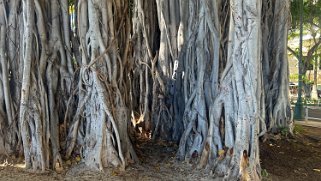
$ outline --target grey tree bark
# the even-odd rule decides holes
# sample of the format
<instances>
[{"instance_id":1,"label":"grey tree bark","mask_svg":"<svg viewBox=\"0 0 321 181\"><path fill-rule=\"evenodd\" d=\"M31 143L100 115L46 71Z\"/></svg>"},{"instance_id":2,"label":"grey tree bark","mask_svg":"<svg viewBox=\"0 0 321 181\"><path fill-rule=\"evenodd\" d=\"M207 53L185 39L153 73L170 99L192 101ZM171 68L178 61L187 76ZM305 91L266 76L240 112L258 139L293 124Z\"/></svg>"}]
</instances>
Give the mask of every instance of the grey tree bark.
<instances>
[{"instance_id":1,"label":"grey tree bark","mask_svg":"<svg viewBox=\"0 0 321 181\"><path fill-rule=\"evenodd\" d=\"M4 35L2 39L3 45L8 45L3 54L5 59L1 63L5 68L3 76L5 78L4 87L1 91L4 90L6 108L5 113L8 117L4 120L8 121L9 132L6 136L8 142L15 147L14 151L19 152L23 144L23 151L27 168L39 169L44 171L47 168L57 168L62 166L62 160L60 154L61 149L59 138L59 117L58 112L62 110L65 106L66 102L60 103L64 99L59 99L58 94L64 92L63 96L69 97L70 87L64 86L65 82L70 85L73 72L65 73L66 71L57 72L57 69L66 70L68 65L72 71L71 60L66 61L65 55L69 46L64 43L60 38L63 33L59 30L60 24L60 19L59 15L62 11L62 6L58 6L57 1L52 1L27 0L23 1L1 1L3 4L2 8L9 17L3 16L8 27L8 34ZM46 11L46 7L51 7L53 11ZM51 24L52 29L48 28L46 23ZM56 53L57 47L60 48L58 56ZM61 25L66 26L67 22ZM15 124L19 121L19 126ZM54 30L55 27L59 29ZM51 44L48 42L55 42Z\"/></svg>"},{"instance_id":2,"label":"grey tree bark","mask_svg":"<svg viewBox=\"0 0 321 181\"><path fill-rule=\"evenodd\" d=\"M245 178L260 179L260 166L258 158L258 140L260 123L265 124L261 114L262 96L262 66L260 62L261 52L261 3L252 1L236 2L218 1L214 2L205 0L194 2L181 2L178 9L186 12L180 28L185 30L180 40L181 55L178 55L179 59L178 71L182 77L183 82L181 88L185 100L183 117L184 132L181 138L177 155L179 159L188 161L201 155L200 166L207 166L220 176L231 179ZM158 5L159 18L169 9L164 2L160 1ZM159 60L163 60L161 56L170 54L172 49L167 49L160 47L160 55ZM166 27L166 21L159 20L160 27ZM222 33L222 29L227 26L230 33ZM219 11L228 9L229 13L223 13ZM161 45L166 46L160 38ZM219 59L224 56L227 60ZM228 26L226 20L230 18ZM227 36L228 42L224 41Z\"/></svg>"},{"instance_id":3,"label":"grey tree bark","mask_svg":"<svg viewBox=\"0 0 321 181\"><path fill-rule=\"evenodd\" d=\"M17 122L15 118L15 111L17 108L18 102L15 96L17 96L18 88L12 90L12 84L17 82L13 80L17 80L16 76L19 72L12 68L17 68L17 63L18 57L16 52L17 44L16 37L19 33L16 22L17 17L17 13L18 1L10 1L10 3L1 0L0 5L1 10L0 27L0 74L0 85L1 104L0 113L1 117L0 122L1 128L0 145L0 153L5 154L11 154L17 151L21 142L19 130Z\"/></svg>"},{"instance_id":4,"label":"grey tree bark","mask_svg":"<svg viewBox=\"0 0 321 181\"><path fill-rule=\"evenodd\" d=\"M155 66L157 58L156 52L158 44L157 37L159 30L157 24L157 16L155 12L156 8L156 3L152 1L134 0L134 6L132 18L133 25L132 29L133 33L132 41L133 47L132 68L132 83L131 87L132 111L132 120L134 127L142 127L144 132L147 134L151 133L153 129L153 124L156 112L155 107L156 102L153 101L159 97L157 93L159 76L156 72Z\"/></svg>"},{"instance_id":5,"label":"grey tree bark","mask_svg":"<svg viewBox=\"0 0 321 181\"><path fill-rule=\"evenodd\" d=\"M128 136L127 131L130 118L129 101L129 91L130 85L127 79L129 67L129 50L130 26L128 16L128 1L114 1L110 0L106 1L91 0L89 1L79 1L78 8L78 23L78 34L80 42L81 60L80 76L78 85L79 97L78 107L69 132L68 140L67 157L69 157L74 149L76 144L80 146L81 150L81 156L87 166L101 170L110 164L117 167L118 166L124 169L128 162L138 161L137 157Z\"/></svg>"},{"instance_id":6,"label":"grey tree bark","mask_svg":"<svg viewBox=\"0 0 321 181\"><path fill-rule=\"evenodd\" d=\"M218 177L230 180L260 180L260 169L258 145L258 137L263 135L268 131L281 127L290 127L292 119L288 97L288 71L286 46L289 1L221 0L178 1L162 0L149 1L145 0L124 1L102 0L83 0L75 1L77 9L77 32L73 33L70 26L67 1L57 0L48 1L40 0L6 1L2 0L0 6L0 25L0 153L18 152L22 147L27 168L44 170L48 168L61 169L63 159L67 159L75 154L79 154L86 165L99 170L111 165L124 169L130 163L139 162L129 136L132 125L141 127L155 139L162 139L179 143L177 157L181 160L190 161L197 160L200 168L206 167L214 172ZM7 133L3 130L10 128Z\"/></svg>"},{"instance_id":7,"label":"grey tree bark","mask_svg":"<svg viewBox=\"0 0 321 181\"><path fill-rule=\"evenodd\" d=\"M289 73L287 55L287 32L289 24L290 14L290 1L263 1L262 28L262 32L263 54L262 58L263 66L263 78L265 99L264 102L265 108L261 109L265 112L264 118L266 121L266 126L268 130L276 131L282 127L288 127L291 132L293 123L290 103L288 97L289 92L288 88L289 78Z\"/></svg>"}]
</instances>

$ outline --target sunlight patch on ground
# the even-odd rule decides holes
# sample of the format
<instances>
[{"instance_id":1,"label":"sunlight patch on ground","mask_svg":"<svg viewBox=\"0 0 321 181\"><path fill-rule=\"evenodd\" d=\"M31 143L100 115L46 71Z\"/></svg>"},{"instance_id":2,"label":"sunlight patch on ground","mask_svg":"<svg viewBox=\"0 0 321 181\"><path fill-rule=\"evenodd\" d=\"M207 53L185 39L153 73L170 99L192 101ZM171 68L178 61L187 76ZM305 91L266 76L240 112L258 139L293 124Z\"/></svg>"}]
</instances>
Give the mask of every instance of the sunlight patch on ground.
<instances>
[{"instance_id":1,"label":"sunlight patch on ground","mask_svg":"<svg viewBox=\"0 0 321 181\"><path fill-rule=\"evenodd\" d=\"M24 163L18 164L14 164L10 163L6 160L5 159L3 163L0 163L0 167L9 167L7 166L18 168L25 168L25 164Z\"/></svg>"}]
</instances>

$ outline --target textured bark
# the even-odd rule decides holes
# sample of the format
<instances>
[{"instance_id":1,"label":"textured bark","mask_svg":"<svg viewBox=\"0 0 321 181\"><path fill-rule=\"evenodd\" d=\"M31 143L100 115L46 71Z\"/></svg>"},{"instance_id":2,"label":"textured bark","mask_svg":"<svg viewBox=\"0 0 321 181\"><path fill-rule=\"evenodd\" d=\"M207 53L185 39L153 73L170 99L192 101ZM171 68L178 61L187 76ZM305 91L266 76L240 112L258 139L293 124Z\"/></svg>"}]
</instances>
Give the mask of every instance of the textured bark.
<instances>
[{"instance_id":1,"label":"textured bark","mask_svg":"<svg viewBox=\"0 0 321 181\"><path fill-rule=\"evenodd\" d=\"M266 114L262 117L266 119L266 125L268 130L276 131L278 129L282 127L289 127L292 131L292 119L291 106L288 98L289 94L288 85L288 79L289 75L287 55L286 51L287 43L287 34L290 12L289 13L290 5L290 1L263 1L262 30L263 54L262 58L263 64L263 70L265 102L265 109Z\"/></svg>"},{"instance_id":2,"label":"textured bark","mask_svg":"<svg viewBox=\"0 0 321 181\"><path fill-rule=\"evenodd\" d=\"M179 142L177 157L181 160L192 161L196 159L201 167L206 167L211 170L219 177L231 180L260 179L260 169L258 147L258 137L263 135L266 131L291 125L291 113L288 98L288 71L286 45L289 1L221 0L214 1L206 0L193 1L147 0L120 1L106 0L84 0L74 1L77 8L76 32L72 32L69 21L67 1L61 0L46 1L42 0L0 1L0 30L0 153L7 154L23 152L27 167L35 169L61 168L63 159L79 154L87 166L100 170L107 166L112 165L123 169L130 163L138 161L128 133L133 130L132 124L157 139Z\"/></svg>"},{"instance_id":3,"label":"textured bark","mask_svg":"<svg viewBox=\"0 0 321 181\"><path fill-rule=\"evenodd\" d=\"M135 0L134 5L135 9L133 9L133 20L132 18L133 25L132 29L133 33L133 61L131 66L133 66L132 75L131 96L132 94L132 121L135 127L141 127L145 133L149 134L153 128L152 111L155 107L156 102L151 103L152 97L156 99L158 95L156 91L157 87L157 77L155 68L156 58L156 49L159 42L155 39L158 34L158 25L154 22L157 22L156 7L156 3L152 1Z\"/></svg>"},{"instance_id":4,"label":"textured bark","mask_svg":"<svg viewBox=\"0 0 321 181\"><path fill-rule=\"evenodd\" d=\"M78 34L80 39L82 62L78 87L80 99L76 116L69 134L70 142L68 143L67 156L70 156L78 136L80 141L77 143L81 148L81 155L85 163L90 167L101 170L109 164L123 168L130 162L138 160L127 133L127 129L130 113L127 106L129 102L129 85L126 81L128 65L129 24L126 16L128 9L127 1L116 2L110 1L95 1L80 1L78 5L79 10L78 21L88 21L88 24L78 23L80 25ZM85 130L80 131L76 131L85 125ZM79 114L85 114L84 118L80 118ZM101 18L100 14L105 15Z\"/></svg>"},{"instance_id":5,"label":"textured bark","mask_svg":"<svg viewBox=\"0 0 321 181\"><path fill-rule=\"evenodd\" d=\"M219 69L218 65L220 52L220 24L218 16L218 10L220 7L220 2L215 2L201 1L197 3L195 2L188 3L186 9L192 9L188 16L187 31L186 43L184 55L182 55L184 76L183 79L183 90L185 98L185 109L183 117L184 128L185 130L180 141L180 147L178 153L178 157L181 159L190 159L193 154L200 154L204 148L205 138L208 133L208 109L213 103L214 99L217 95L218 87L218 79ZM209 10L213 8L213 13Z\"/></svg>"},{"instance_id":6,"label":"textured bark","mask_svg":"<svg viewBox=\"0 0 321 181\"><path fill-rule=\"evenodd\" d=\"M182 119L176 119L175 115L179 115L179 111L185 110L182 104L178 108L177 105L178 101L176 100L175 93L180 90L176 90L175 84L177 77L178 59L180 52L179 46L182 44L179 40L178 32L181 21L180 5L181 1L160 0L156 0L158 24L160 32L159 38L159 46L157 62L153 62L152 69L154 76L152 107L152 118L154 125L153 138L159 138L171 141L178 141L182 133Z\"/></svg>"},{"instance_id":7,"label":"textured bark","mask_svg":"<svg viewBox=\"0 0 321 181\"><path fill-rule=\"evenodd\" d=\"M12 66L13 58L15 50L12 44L16 43L15 38L18 31L12 29L17 26L16 24L16 16L18 4L17 1L12 1L8 4L4 1L0 1L0 7L2 10L0 14L1 18L0 19L0 71L1 74L0 76L1 92L0 90L1 101L0 105L1 107L0 113L1 134L0 139L2 139L2 143L0 143L2 149L1 149L0 153L11 154L17 151L20 144L19 142L20 140L18 127L17 122L15 118L15 111L17 104L13 103L14 98L12 93L14 92L11 87L13 81L18 72L12 72ZM14 60L17 60L17 54ZM12 40L9 43L8 40Z\"/></svg>"},{"instance_id":8,"label":"textured bark","mask_svg":"<svg viewBox=\"0 0 321 181\"><path fill-rule=\"evenodd\" d=\"M1 76L0 83L0 123L1 130L0 137L0 153L2 154L6 153L5 144L5 134L3 130L5 129L6 125L6 111L4 108L6 104L7 100L7 98L6 94L8 93L5 89L6 87L5 82L8 81L7 66L5 54L5 34L6 30L5 13L6 12L2 11L0 13L0 63L1 61L0 72ZM4 8L4 3L0 1L0 8ZM8 122L12 121L11 115L8 115Z\"/></svg>"},{"instance_id":9,"label":"textured bark","mask_svg":"<svg viewBox=\"0 0 321 181\"><path fill-rule=\"evenodd\" d=\"M234 134L230 132L225 132L224 136L228 138L224 142L227 148L231 149L229 154L231 158L225 177L234 180L241 178L244 180L259 180L261 172L259 159L258 136L258 126L261 113L259 109L262 85L260 82L262 75L262 67L260 63L261 51L260 52L261 42L261 29L260 24L262 3L260 1L246 0L241 2L237 1L231 1L230 36L227 65L231 63L232 68L225 67L229 69L225 77L226 81L222 81L221 94L230 93L232 101L223 101L224 106L234 109L228 115L225 111L225 121L229 121L233 126ZM225 164L218 163L218 166L214 169L220 172L224 171L221 166ZM229 155L222 160L229 160ZM216 116L214 113L214 121ZM228 87L229 83L231 90ZM231 136L234 135L234 140ZM229 129L224 130L228 131Z\"/></svg>"},{"instance_id":10,"label":"textured bark","mask_svg":"<svg viewBox=\"0 0 321 181\"><path fill-rule=\"evenodd\" d=\"M68 46L62 42L56 37L62 36L59 27L60 22L59 15L61 10L56 1L51 1L28 0L24 1L1 1L8 4L2 7L9 17L3 16L8 24L3 24L9 27L6 35L2 34L2 45L8 45L3 51L6 53L1 53L5 59L0 64L5 67L2 77L5 78L1 90L5 96L3 101L6 108L3 113L5 126L9 128L5 136L5 143L10 146L5 151L14 154L18 152L24 152L27 168L39 169L44 171L47 168L54 168L61 167L62 161L60 154L59 129L59 118L58 111L64 109L66 103L60 103L64 96L69 97L70 87L63 86L66 84L71 85L72 71L68 74L61 73L57 71L57 66L61 69L67 69L68 63L63 63ZM51 30L45 23L57 26L58 30ZM49 42L60 42L60 46L53 45L52 48ZM57 96L59 92L64 92L61 101ZM46 7L51 7L53 11L46 11ZM59 47L59 57L56 53L56 47ZM20 135L21 135L23 146L23 151L21 149L21 144ZM64 114L63 110L60 116ZM16 124L19 120L19 126Z\"/></svg>"},{"instance_id":11,"label":"textured bark","mask_svg":"<svg viewBox=\"0 0 321 181\"><path fill-rule=\"evenodd\" d=\"M265 126L262 116L262 102L264 95L262 91L262 66L260 61L261 53L261 30L260 26L261 18L261 2L247 1L242 3L234 1L230 4L226 1L211 2L206 0L195 2L181 2L179 9L183 12L189 11L182 20L180 29L186 29L181 37L180 52L178 56L178 75L175 85L176 91L180 93L185 101L184 106L184 113L181 117L174 115L183 120L184 132L181 138L177 155L179 159L188 161L201 155L200 166L207 166L219 176L234 180L241 178L246 179L260 179L260 166L258 156L258 139L261 123ZM166 47L161 38L159 61L168 54L164 51ZM163 16L162 11L166 12L166 4L158 3L159 16ZM160 30L162 34L162 27L167 23L159 17ZM229 33L220 33L228 26ZM219 10L228 10L231 14L224 12Z\"/></svg>"},{"instance_id":12,"label":"textured bark","mask_svg":"<svg viewBox=\"0 0 321 181\"><path fill-rule=\"evenodd\" d=\"M26 168L31 168L45 170L45 157L43 145L43 136L42 138L43 125L41 122L39 112L40 111L37 106L39 106L37 96L32 94L35 94L37 90L36 85L36 80L32 79L35 76L33 71L32 73L33 46L34 38L33 34L35 23L34 6L34 2L31 0L24 0L23 3L23 18L26 29L24 33L23 42L23 57L24 61L23 63L22 86L21 90L20 111L19 118L25 158ZM35 133L39 133L36 136Z\"/></svg>"}]
</instances>

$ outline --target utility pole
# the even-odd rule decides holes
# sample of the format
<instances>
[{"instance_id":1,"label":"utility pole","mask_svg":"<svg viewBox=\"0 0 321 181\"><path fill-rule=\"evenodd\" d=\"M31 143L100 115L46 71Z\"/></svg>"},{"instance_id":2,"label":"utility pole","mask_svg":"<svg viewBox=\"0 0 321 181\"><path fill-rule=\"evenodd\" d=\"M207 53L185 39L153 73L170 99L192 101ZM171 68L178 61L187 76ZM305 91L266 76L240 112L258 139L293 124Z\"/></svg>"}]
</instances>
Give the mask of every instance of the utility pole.
<instances>
[{"instance_id":1,"label":"utility pole","mask_svg":"<svg viewBox=\"0 0 321 181\"><path fill-rule=\"evenodd\" d=\"M299 8L300 20L300 32L299 51L299 62L298 67L299 71L298 84L298 98L295 106L294 115L294 119L297 120L301 121L304 120L304 115L305 113L303 108L302 91L302 83L303 85L302 73L303 59L302 61L303 55L302 56L303 39L303 9L304 3L303 5L303 0L299 0L300 2Z\"/></svg>"}]
</instances>

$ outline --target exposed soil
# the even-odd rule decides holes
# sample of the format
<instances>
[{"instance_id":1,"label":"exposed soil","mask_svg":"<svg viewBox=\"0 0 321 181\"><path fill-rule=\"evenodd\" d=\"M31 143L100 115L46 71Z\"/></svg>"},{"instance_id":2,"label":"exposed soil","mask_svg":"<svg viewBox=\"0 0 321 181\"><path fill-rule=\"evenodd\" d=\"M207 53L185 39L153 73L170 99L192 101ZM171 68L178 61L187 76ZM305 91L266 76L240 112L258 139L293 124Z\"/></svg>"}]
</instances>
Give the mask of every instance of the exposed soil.
<instances>
[{"instance_id":1,"label":"exposed soil","mask_svg":"<svg viewBox=\"0 0 321 181\"><path fill-rule=\"evenodd\" d=\"M85 181L106 180L213 180L213 176L206 171L197 169L195 163L181 163L176 161L175 156L177 145L159 141L154 143L146 139L142 138L136 142L137 149L137 153L141 160L140 164L132 165L124 172L114 168L107 168L102 172L97 172L86 169L84 165L80 163L77 164L77 159L70 161L71 166L58 173L51 171L44 173L33 173L22 168L18 168L19 164L10 164L6 166L1 163L0 170L0 180L19 181L43 180L47 181L62 180L81 180ZM314 180L321 180L321 129L317 128L305 127L299 127L296 128L297 133L294 138L286 138L281 134L271 136L269 140L261 144L261 155L263 174L263 180Z\"/></svg>"},{"instance_id":2,"label":"exposed soil","mask_svg":"<svg viewBox=\"0 0 321 181\"><path fill-rule=\"evenodd\" d=\"M265 180L282 181L288 180L295 181L309 181L307 180L316 181L321 181L321 129L317 128L300 126L296 126L297 135L295 134L294 138L284 139L284 137L280 135L277 135L260 145L261 166L267 176L263 179Z\"/></svg>"}]
</instances>

